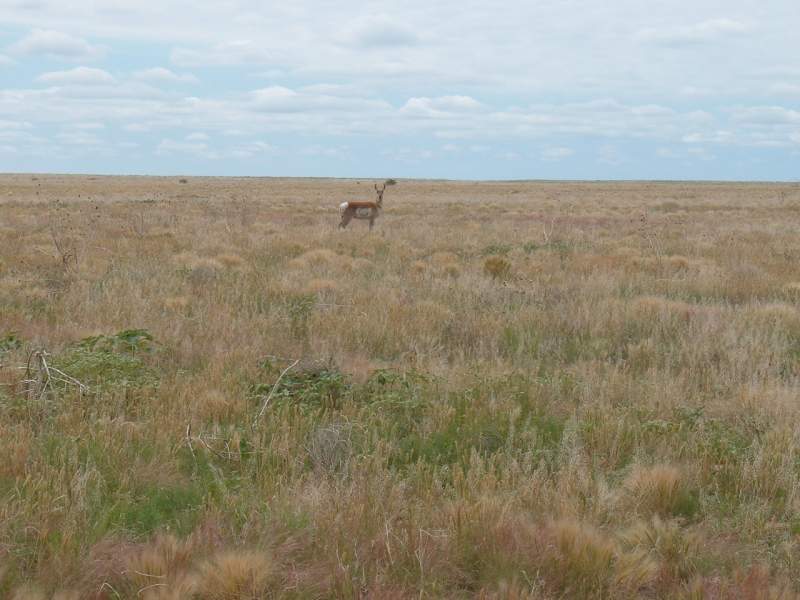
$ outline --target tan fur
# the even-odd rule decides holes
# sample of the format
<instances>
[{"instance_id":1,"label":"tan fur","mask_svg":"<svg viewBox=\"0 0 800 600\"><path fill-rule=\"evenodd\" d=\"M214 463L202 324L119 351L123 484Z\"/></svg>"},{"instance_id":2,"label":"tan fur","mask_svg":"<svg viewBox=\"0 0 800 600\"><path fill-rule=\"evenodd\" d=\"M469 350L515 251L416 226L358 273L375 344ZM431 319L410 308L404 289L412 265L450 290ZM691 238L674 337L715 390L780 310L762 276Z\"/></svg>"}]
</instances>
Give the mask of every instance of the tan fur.
<instances>
[{"instance_id":1,"label":"tan fur","mask_svg":"<svg viewBox=\"0 0 800 600\"><path fill-rule=\"evenodd\" d=\"M352 219L369 219L369 227L371 231L375 221L382 211L382 206L383 194L386 188L386 183L379 189L376 183L374 187L377 195L377 201L354 201L343 203L340 207L342 215L339 225L341 229L345 228Z\"/></svg>"}]
</instances>

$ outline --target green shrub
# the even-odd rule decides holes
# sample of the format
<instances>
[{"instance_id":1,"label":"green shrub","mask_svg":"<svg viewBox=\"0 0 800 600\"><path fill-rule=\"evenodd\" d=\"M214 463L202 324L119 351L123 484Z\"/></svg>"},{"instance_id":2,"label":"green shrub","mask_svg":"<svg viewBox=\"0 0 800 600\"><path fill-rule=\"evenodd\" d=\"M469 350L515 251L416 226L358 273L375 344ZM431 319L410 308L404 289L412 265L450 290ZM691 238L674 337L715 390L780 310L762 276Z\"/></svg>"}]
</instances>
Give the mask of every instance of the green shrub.
<instances>
[{"instance_id":1,"label":"green shrub","mask_svg":"<svg viewBox=\"0 0 800 600\"><path fill-rule=\"evenodd\" d=\"M523 251L527 254L531 254L535 252L541 248L541 245L535 242L526 242L522 247Z\"/></svg>"},{"instance_id":2,"label":"green shrub","mask_svg":"<svg viewBox=\"0 0 800 600\"><path fill-rule=\"evenodd\" d=\"M513 246L509 244L498 243L494 243L487 246L481 252L482 256L502 255L506 255L512 250Z\"/></svg>"},{"instance_id":3,"label":"green shrub","mask_svg":"<svg viewBox=\"0 0 800 600\"><path fill-rule=\"evenodd\" d=\"M268 360L262 364L261 376L266 380L251 384L250 396L260 400L272 393L271 403L275 405L284 404L295 404L305 408L336 408L349 387L345 377L336 367L329 363L314 363L289 371L278 381L281 372L273 362ZM276 385L275 391L271 392Z\"/></svg>"},{"instance_id":4,"label":"green shrub","mask_svg":"<svg viewBox=\"0 0 800 600\"><path fill-rule=\"evenodd\" d=\"M3 337L0 337L0 354L6 352L18 349L23 345L21 341L14 332L10 332Z\"/></svg>"},{"instance_id":5,"label":"green shrub","mask_svg":"<svg viewBox=\"0 0 800 600\"><path fill-rule=\"evenodd\" d=\"M139 387L156 384L159 380L156 372L148 363L148 358L155 351L156 345L151 335L146 330L126 330L113 335L103 335L86 338L75 344L53 359L53 365L65 373L91 387L106 389L118 387Z\"/></svg>"}]
</instances>

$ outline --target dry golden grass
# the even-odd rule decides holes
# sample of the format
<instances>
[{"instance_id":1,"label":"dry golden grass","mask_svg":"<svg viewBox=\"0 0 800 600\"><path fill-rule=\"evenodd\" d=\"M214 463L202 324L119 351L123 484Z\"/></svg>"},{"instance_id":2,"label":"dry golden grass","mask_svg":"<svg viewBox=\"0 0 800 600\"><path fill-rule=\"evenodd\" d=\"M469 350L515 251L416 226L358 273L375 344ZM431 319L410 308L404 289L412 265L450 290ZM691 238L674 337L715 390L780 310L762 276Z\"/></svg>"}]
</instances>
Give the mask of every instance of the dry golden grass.
<instances>
[{"instance_id":1,"label":"dry golden grass","mask_svg":"<svg viewBox=\"0 0 800 600\"><path fill-rule=\"evenodd\" d=\"M0 200L0 597L39 600L329 598L795 598L800 591L800 277L800 187L789 185L617 183L495 183L402 181L387 190L384 213L372 234L359 221L337 232L339 202L370 197L371 182L279 179L120 178L17 175L0 177L5 192Z\"/></svg>"}]
</instances>

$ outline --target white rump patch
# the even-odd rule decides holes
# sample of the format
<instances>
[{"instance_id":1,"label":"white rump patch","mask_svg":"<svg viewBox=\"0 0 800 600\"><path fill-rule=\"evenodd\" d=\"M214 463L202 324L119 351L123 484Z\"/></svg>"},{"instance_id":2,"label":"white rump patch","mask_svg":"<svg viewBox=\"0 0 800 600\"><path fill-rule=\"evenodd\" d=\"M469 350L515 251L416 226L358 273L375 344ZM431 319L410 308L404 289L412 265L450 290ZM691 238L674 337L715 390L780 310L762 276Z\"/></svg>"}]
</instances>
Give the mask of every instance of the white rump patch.
<instances>
[{"instance_id":1,"label":"white rump patch","mask_svg":"<svg viewBox=\"0 0 800 600\"><path fill-rule=\"evenodd\" d=\"M339 205L339 207L340 213L344 213L348 206L348 202L344 202Z\"/></svg>"}]
</instances>

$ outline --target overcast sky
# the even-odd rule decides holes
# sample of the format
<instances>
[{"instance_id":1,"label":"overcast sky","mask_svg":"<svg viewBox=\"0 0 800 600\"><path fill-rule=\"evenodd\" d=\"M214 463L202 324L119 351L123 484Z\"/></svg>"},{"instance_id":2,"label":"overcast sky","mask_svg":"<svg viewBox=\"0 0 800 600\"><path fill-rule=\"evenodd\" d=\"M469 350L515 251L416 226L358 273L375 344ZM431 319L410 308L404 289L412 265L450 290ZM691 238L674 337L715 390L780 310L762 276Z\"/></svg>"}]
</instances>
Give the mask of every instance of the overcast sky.
<instances>
[{"instance_id":1,"label":"overcast sky","mask_svg":"<svg viewBox=\"0 0 800 600\"><path fill-rule=\"evenodd\" d=\"M0 0L0 171L104 173L468 178L475 179L700 179L800 180L800 7L797 0L510 0L499 3L471 0L294 1L219 0Z\"/></svg>"}]
</instances>

